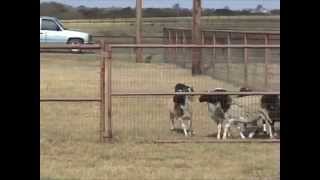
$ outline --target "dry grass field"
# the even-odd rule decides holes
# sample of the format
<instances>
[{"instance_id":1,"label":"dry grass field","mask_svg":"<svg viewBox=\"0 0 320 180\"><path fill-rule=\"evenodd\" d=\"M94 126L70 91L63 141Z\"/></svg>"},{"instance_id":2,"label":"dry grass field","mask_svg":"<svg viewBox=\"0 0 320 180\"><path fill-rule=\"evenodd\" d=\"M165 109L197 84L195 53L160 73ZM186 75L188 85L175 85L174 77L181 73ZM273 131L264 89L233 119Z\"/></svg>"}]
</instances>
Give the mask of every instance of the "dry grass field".
<instances>
[{"instance_id":1,"label":"dry grass field","mask_svg":"<svg viewBox=\"0 0 320 180\"><path fill-rule=\"evenodd\" d=\"M148 140L157 139L171 139L184 138L182 134L169 131L169 126L167 110L167 102L172 97L114 97L112 103L113 126L116 142L112 144L99 144L99 103L66 103L42 102L40 109L41 144L40 148L41 180L58 180L81 179L85 180L102 179L182 179L251 180L260 179L267 180L279 179L280 149L279 144L153 144ZM146 91L165 90L172 93L175 83L180 82L192 85L196 91L206 91L211 88L222 87L232 90L238 90L239 87L212 78L208 76L191 76L190 70L181 68L175 65L155 62L138 64L123 59L121 55L115 55L112 67L113 85L113 91ZM99 97L99 59L94 55L41 54L41 80L40 87L41 97ZM198 103L197 96L194 101L194 127L196 134L195 138L215 138L209 135L216 133L215 124L208 119L207 105Z\"/></svg>"}]
</instances>

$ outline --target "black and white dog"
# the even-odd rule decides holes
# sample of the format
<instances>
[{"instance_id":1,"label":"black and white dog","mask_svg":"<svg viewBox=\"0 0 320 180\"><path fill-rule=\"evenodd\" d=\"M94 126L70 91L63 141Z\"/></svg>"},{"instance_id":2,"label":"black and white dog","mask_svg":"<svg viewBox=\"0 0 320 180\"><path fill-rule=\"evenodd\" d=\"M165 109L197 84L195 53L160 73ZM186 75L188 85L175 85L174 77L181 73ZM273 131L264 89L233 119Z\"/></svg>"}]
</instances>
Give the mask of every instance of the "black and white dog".
<instances>
[{"instance_id":1,"label":"black and white dog","mask_svg":"<svg viewBox=\"0 0 320 180\"><path fill-rule=\"evenodd\" d=\"M191 103L192 99L192 95L174 95L173 99L169 101L169 107L170 125L170 129L173 130L175 129L174 122L176 120L180 121L182 129L183 129L185 136L191 136L193 132L192 131L192 108ZM194 92L193 88L184 84L178 83L175 87L175 92Z\"/></svg>"},{"instance_id":2,"label":"black and white dog","mask_svg":"<svg viewBox=\"0 0 320 180\"><path fill-rule=\"evenodd\" d=\"M273 132L275 132L275 130L274 126L276 122L280 122L280 96L278 95L263 95L261 99L261 108L266 109L271 120L270 124L272 129L270 130ZM271 133L270 131L269 133Z\"/></svg>"},{"instance_id":3,"label":"black and white dog","mask_svg":"<svg viewBox=\"0 0 320 180\"><path fill-rule=\"evenodd\" d=\"M274 126L276 122L280 122L280 96L278 95L262 95L260 102L260 106L261 108L266 110L267 111L271 121L269 123L271 127L270 127L272 132L275 132L275 130ZM253 90L249 88L245 87L241 87L243 88L240 88L240 92L252 92ZM263 121L263 131L268 134L269 132L270 134L270 129L268 133L267 129L267 125L265 121ZM249 96L247 95L239 95L238 97Z\"/></svg>"},{"instance_id":4,"label":"black and white dog","mask_svg":"<svg viewBox=\"0 0 320 180\"><path fill-rule=\"evenodd\" d=\"M240 135L242 139L246 138L244 134L247 124L256 124L260 120L265 122L269 125L270 118L266 110L261 108L262 109L255 110L247 107L241 103L233 102L233 99L228 95L202 95L199 99L200 102L208 102L208 109L210 118L214 120L217 123L218 127L217 139L220 139L221 137L222 126L224 126L223 131L223 139L226 139L230 134L229 130L231 126L237 125L240 130ZM213 91L218 92L226 92L226 89L218 88ZM255 130L249 134L249 138L253 137L257 129L253 129ZM241 97L248 96L246 95L242 95ZM243 92L244 90L239 89ZM271 132L270 137L272 136Z\"/></svg>"},{"instance_id":5,"label":"black and white dog","mask_svg":"<svg viewBox=\"0 0 320 180\"><path fill-rule=\"evenodd\" d=\"M199 102L206 102L208 103L208 107L209 117L217 123L218 132L217 133L217 139L219 139L221 138L222 128L225 118L225 114L229 109L232 103L232 100L230 96L228 95L201 95L199 99ZM226 92L227 90L221 88L217 88L212 91L207 91L210 92Z\"/></svg>"}]
</instances>

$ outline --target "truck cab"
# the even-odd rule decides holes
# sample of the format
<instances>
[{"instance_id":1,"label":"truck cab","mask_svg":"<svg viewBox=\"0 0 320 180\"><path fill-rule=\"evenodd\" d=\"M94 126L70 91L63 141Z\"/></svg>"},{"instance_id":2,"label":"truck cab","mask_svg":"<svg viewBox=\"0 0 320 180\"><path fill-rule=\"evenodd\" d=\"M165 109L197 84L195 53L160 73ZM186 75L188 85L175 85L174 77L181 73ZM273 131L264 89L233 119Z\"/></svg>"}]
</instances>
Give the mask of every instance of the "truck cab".
<instances>
[{"instance_id":1,"label":"truck cab","mask_svg":"<svg viewBox=\"0 0 320 180\"><path fill-rule=\"evenodd\" d=\"M91 42L91 35L87 33L76 31L67 30L63 25L57 18L53 17L46 17L42 16L41 18L40 16L40 43L44 43L73 44L87 44Z\"/></svg>"}]
</instances>

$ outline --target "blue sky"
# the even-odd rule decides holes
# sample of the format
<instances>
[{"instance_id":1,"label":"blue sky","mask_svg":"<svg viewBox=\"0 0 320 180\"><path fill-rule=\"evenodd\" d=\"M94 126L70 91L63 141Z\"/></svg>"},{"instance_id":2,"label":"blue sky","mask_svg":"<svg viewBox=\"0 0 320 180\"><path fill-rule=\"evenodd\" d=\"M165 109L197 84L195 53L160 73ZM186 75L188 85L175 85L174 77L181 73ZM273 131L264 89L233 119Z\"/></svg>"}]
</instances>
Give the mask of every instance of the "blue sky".
<instances>
[{"instance_id":1,"label":"blue sky","mask_svg":"<svg viewBox=\"0 0 320 180\"><path fill-rule=\"evenodd\" d=\"M280 0L203 0L203 8L222 8L226 6L232 9L255 8L258 4L262 4L264 8L271 9L280 9ZM62 3L74 6L78 6L83 5L90 7L129 7L127 6L135 7L135 0L40 0L40 2L44 2L53 1ZM192 8L192 0L144 0L144 7L172 7L175 3L179 3L181 7L186 8Z\"/></svg>"}]
</instances>

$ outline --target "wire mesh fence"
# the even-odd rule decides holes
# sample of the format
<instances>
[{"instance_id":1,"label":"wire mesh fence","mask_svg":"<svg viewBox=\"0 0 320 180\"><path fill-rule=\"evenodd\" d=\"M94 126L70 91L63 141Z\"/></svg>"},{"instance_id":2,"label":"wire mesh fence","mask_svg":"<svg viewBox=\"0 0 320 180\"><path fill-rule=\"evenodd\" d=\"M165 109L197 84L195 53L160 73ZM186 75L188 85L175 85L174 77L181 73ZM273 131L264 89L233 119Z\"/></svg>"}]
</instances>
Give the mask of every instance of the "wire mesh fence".
<instances>
[{"instance_id":1,"label":"wire mesh fence","mask_svg":"<svg viewBox=\"0 0 320 180\"><path fill-rule=\"evenodd\" d=\"M217 124L209 115L207 103L199 103L199 96L194 96L191 104L192 110L192 124L193 136L189 137L185 137L180 121L174 121L175 129L171 130L169 111L171 107L169 105L173 98L174 97L168 95L166 96L117 96L112 98L112 106L113 138L119 141L124 140L148 142L159 141L157 140L171 142L169 141L179 142L179 140L187 140L191 142L204 142L217 139ZM241 100L235 100L248 107L249 111L257 111L260 106L258 102L260 97L256 96L257 97L247 97ZM236 126L231 129L232 137L228 138L235 139L242 139ZM256 124L249 124L247 127L247 132L252 132L258 125L261 129L262 127L261 121ZM269 137L260 130L253 139L266 139ZM245 112L240 110L236 113L245 116ZM279 133L279 127L277 123L275 130Z\"/></svg>"},{"instance_id":2,"label":"wire mesh fence","mask_svg":"<svg viewBox=\"0 0 320 180\"><path fill-rule=\"evenodd\" d=\"M85 141L89 142L98 141L99 137L100 102L100 60L95 54L78 54L56 53L40 53L40 103L40 121L41 141L68 141L72 142L81 141Z\"/></svg>"},{"instance_id":3,"label":"wire mesh fence","mask_svg":"<svg viewBox=\"0 0 320 180\"><path fill-rule=\"evenodd\" d=\"M161 140L165 139L170 140L178 140L185 139L181 126L178 121L174 131L170 130L169 115L170 103L173 99L173 95L168 95L174 92L174 86L178 83L183 83L193 87L195 92L205 93L216 88L223 88L229 91L238 91L244 85L240 83L237 84L218 79L204 73L200 75L193 75L191 71L192 59L185 58L177 58L176 61L165 59L165 52L171 50L185 51L191 53L191 48L184 48L180 47L174 48L159 48L155 44L153 48L143 47L144 57L142 63L137 63L135 57L134 45L124 48L124 46L111 45L112 59L109 59L112 63L111 83L112 87L112 109L111 113L112 119L112 130L113 138L120 140L126 139L131 140L146 141ZM192 107L193 111L193 117L192 124L196 135L190 138L195 141L200 140L212 139L216 137L217 129L217 124L209 117L207 103L199 103L199 95L193 97ZM240 101L243 105L247 106L250 111L257 111L260 107L261 94L257 96L247 96ZM239 138L239 132L236 128L232 130L235 139ZM232 77L241 75L241 70L233 72ZM259 137L265 137L261 133ZM216 68L221 70L221 66ZM240 100L235 95L235 99ZM253 65L252 69L257 68ZM256 73L264 73L258 71ZM240 114L245 112L237 112Z\"/></svg>"},{"instance_id":4,"label":"wire mesh fence","mask_svg":"<svg viewBox=\"0 0 320 180\"><path fill-rule=\"evenodd\" d=\"M267 49L263 49L215 48L211 49L205 48L201 50L201 60L203 68L202 72L216 79L220 79L226 81L239 85L244 83L253 88L260 90L280 90L280 49L276 48ZM280 36L279 32L247 31L221 30L202 30L201 35L203 45L225 44L242 45L248 44L257 45L279 45L280 41ZM192 34L191 29L185 28L164 28L165 44L192 44ZM183 67L190 68L184 64L181 64L186 62L186 58L190 62L192 58L192 52L184 49L172 49L165 52L166 54L165 58L173 63L180 63Z\"/></svg>"}]
</instances>

